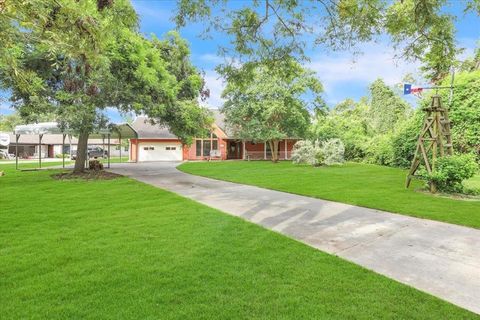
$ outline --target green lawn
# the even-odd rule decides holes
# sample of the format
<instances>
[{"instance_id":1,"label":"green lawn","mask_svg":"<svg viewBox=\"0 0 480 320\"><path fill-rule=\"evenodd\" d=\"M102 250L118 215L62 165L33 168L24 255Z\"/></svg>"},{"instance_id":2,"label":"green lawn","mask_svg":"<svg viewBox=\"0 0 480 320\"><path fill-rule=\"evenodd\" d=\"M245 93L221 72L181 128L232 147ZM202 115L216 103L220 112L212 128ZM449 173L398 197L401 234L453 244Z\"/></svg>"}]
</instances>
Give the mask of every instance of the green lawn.
<instances>
[{"instance_id":1,"label":"green lawn","mask_svg":"<svg viewBox=\"0 0 480 320\"><path fill-rule=\"evenodd\" d=\"M107 181L58 181L51 178L52 171L17 172L5 164L6 175L0 178L0 306L2 319L233 319L260 318L264 319L347 318L365 319L380 318L414 319L478 319L478 316L436 298L273 232L168 192L125 178Z\"/></svg>"},{"instance_id":2,"label":"green lawn","mask_svg":"<svg viewBox=\"0 0 480 320\"><path fill-rule=\"evenodd\" d=\"M454 200L413 191L421 185L421 181L415 181L410 190L404 187L406 171L399 169L373 165L350 163L340 166L314 168L309 166L299 166L286 161L275 164L265 161L230 161L226 162L193 162L182 164L180 170L189 173L268 188L298 194L399 213L413 216L473 227L480 228L480 201Z\"/></svg>"},{"instance_id":3,"label":"green lawn","mask_svg":"<svg viewBox=\"0 0 480 320\"><path fill-rule=\"evenodd\" d=\"M476 176L464 182L464 186L465 184L468 188L480 190L480 175L476 175Z\"/></svg>"}]
</instances>

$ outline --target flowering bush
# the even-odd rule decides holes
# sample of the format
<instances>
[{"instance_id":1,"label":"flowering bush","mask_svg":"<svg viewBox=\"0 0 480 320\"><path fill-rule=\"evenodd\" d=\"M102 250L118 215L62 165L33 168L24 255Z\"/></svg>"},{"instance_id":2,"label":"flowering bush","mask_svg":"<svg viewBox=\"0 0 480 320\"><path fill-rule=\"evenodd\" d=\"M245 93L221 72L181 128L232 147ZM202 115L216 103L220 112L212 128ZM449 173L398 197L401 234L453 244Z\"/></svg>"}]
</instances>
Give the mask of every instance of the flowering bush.
<instances>
[{"instance_id":1,"label":"flowering bush","mask_svg":"<svg viewBox=\"0 0 480 320\"><path fill-rule=\"evenodd\" d=\"M344 155L345 149L343 143L338 139L331 139L321 144L317 142L314 143L310 141L298 141L294 146L292 153L292 161L296 164L308 164L313 166L339 164L344 162Z\"/></svg>"},{"instance_id":2,"label":"flowering bush","mask_svg":"<svg viewBox=\"0 0 480 320\"><path fill-rule=\"evenodd\" d=\"M429 182L433 183L437 188L438 190L446 192L457 192L461 193L466 191L461 182L474 176L478 169L478 165L475 160L475 156L468 154L463 155L456 155L442 157L437 160L436 165L435 172L428 176Z\"/></svg>"},{"instance_id":3,"label":"flowering bush","mask_svg":"<svg viewBox=\"0 0 480 320\"><path fill-rule=\"evenodd\" d=\"M301 140L301 141L296 142L293 148L292 155L291 157L294 164L307 164L315 166L319 164L316 156L319 150L315 144L310 141Z\"/></svg>"},{"instance_id":4,"label":"flowering bush","mask_svg":"<svg viewBox=\"0 0 480 320\"><path fill-rule=\"evenodd\" d=\"M324 157L323 163L326 165L341 164L345 162L344 158L345 148L343 142L339 139L331 139L324 142L321 147L322 153Z\"/></svg>"}]
</instances>

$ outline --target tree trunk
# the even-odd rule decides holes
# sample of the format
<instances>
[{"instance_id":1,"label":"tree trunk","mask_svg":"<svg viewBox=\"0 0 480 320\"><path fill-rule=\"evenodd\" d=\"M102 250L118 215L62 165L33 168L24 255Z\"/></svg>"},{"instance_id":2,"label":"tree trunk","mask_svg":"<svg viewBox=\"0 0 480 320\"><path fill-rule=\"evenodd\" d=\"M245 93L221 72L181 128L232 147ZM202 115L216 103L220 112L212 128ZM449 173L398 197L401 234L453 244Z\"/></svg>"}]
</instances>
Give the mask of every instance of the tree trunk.
<instances>
[{"instance_id":1,"label":"tree trunk","mask_svg":"<svg viewBox=\"0 0 480 320\"><path fill-rule=\"evenodd\" d=\"M279 141L277 140L270 140L269 142L271 153L271 159L273 163L277 163L278 161L278 149Z\"/></svg>"},{"instance_id":2,"label":"tree trunk","mask_svg":"<svg viewBox=\"0 0 480 320\"><path fill-rule=\"evenodd\" d=\"M86 158L88 139L89 133L87 132L80 132L77 146L76 157L75 163L74 170L75 173L79 173L84 171Z\"/></svg>"}]
</instances>

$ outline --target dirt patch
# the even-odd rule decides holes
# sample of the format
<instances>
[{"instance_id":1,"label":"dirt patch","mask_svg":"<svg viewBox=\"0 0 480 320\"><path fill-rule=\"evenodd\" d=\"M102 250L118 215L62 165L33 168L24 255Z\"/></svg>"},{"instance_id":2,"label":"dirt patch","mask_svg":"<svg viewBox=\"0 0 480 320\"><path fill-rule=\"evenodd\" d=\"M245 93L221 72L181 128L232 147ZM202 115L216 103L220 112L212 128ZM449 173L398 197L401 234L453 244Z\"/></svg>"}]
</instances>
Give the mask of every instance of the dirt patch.
<instances>
[{"instance_id":1,"label":"dirt patch","mask_svg":"<svg viewBox=\"0 0 480 320\"><path fill-rule=\"evenodd\" d=\"M76 179L87 180L110 180L122 177L122 175L101 170L86 170L81 173L67 172L57 173L52 175L52 178L59 180L72 180Z\"/></svg>"}]
</instances>

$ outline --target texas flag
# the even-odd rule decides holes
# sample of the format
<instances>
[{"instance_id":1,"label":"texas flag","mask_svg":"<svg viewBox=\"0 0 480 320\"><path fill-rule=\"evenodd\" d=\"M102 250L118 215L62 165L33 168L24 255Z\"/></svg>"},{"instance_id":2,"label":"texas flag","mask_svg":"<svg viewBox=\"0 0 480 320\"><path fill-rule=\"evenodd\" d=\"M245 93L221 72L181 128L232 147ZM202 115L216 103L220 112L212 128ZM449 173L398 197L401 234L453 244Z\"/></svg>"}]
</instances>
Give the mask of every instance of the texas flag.
<instances>
[{"instance_id":1,"label":"texas flag","mask_svg":"<svg viewBox=\"0 0 480 320\"><path fill-rule=\"evenodd\" d=\"M410 84L404 84L404 95L407 95L412 93L412 85Z\"/></svg>"}]
</instances>

